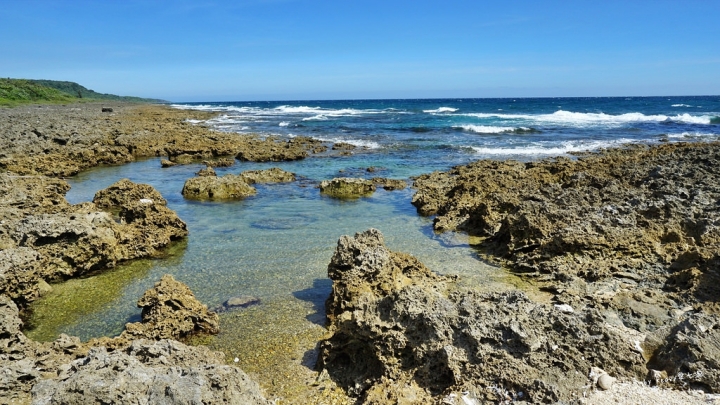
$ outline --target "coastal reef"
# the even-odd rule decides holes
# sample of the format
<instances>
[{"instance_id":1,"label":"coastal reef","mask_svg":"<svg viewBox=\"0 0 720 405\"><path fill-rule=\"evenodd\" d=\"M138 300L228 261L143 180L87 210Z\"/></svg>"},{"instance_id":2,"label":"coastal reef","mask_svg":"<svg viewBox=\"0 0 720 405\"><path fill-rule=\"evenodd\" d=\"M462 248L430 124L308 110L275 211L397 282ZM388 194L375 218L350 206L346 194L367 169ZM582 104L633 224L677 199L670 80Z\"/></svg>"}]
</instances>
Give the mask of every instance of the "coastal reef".
<instances>
[{"instance_id":1,"label":"coastal reef","mask_svg":"<svg viewBox=\"0 0 720 405\"><path fill-rule=\"evenodd\" d=\"M263 396L259 386L237 367L225 365L223 353L211 351L203 346L188 346L176 340L197 333L217 333L217 316L196 300L187 287L166 275L137 302L143 309L142 322L127 324L124 332L116 338L99 338L83 344L78 338L62 335L53 342L42 343L29 340L21 331L22 324L17 306L4 295L0 295L0 365L3 371L0 375L0 403L64 404L129 403L186 403L190 400L200 403L224 403L271 404Z\"/></svg>"},{"instance_id":2,"label":"coastal reef","mask_svg":"<svg viewBox=\"0 0 720 405\"><path fill-rule=\"evenodd\" d=\"M103 108L111 108L112 112L103 112L100 104L92 104L26 106L0 109L0 169L24 175L72 176L83 170L100 165L113 165L131 162L139 158L164 157L163 166L205 162L214 167L226 167L232 165L235 159L254 161L286 161L302 159L312 154L325 152L328 148L326 142L306 137L297 137L286 141L270 137L264 138L250 134L242 135L217 131L196 123L213 118L217 113L174 109L166 106L105 102Z\"/></svg>"},{"instance_id":3,"label":"coastal reef","mask_svg":"<svg viewBox=\"0 0 720 405\"><path fill-rule=\"evenodd\" d=\"M375 192L376 188L375 184L372 181L360 178L352 178L344 177L340 178L335 178L331 180L324 180L319 184L320 192L331 197L345 199L352 199L370 195Z\"/></svg>"},{"instance_id":4,"label":"coastal reef","mask_svg":"<svg viewBox=\"0 0 720 405\"><path fill-rule=\"evenodd\" d=\"M159 193L150 186L122 180L97 193L93 203L68 204L63 195L70 188L65 181L39 176L23 176L0 172L0 269L0 293L6 294L21 306L36 299L46 282L55 281L113 267L122 261L158 255L161 249L187 235L186 225L174 212L165 206L166 202Z\"/></svg>"},{"instance_id":5,"label":"coastal reef","mask_svg":"<svg viewBox=\"0 0 720 405\"><path fill-rule=\"evenodd\" d=\"M327 270L334 286L326 305L332 336L321 343L318 367L363 403L441 403L464 393L474 400L502 401L517 400L533 403L550 403L581 398L591 385L588 374L592 367L602 369L604 374L630 379L643 379L647 371L643 355L635 349L632 331L607 324L598 308L587 308L575 310L531 301L523 292L484 293L457 288L449 278L435 274L410 255L389 251L379 230L371 229L351 237L342 236Z\"/></svg>"},{"instance_id":6,"label":"coastal reef","mask_svg":"<svg viewBox=\"0 0 720 405\"><path fill-rule=\"evenodd\" d=\"M716 169L720 161L720 143L676 143L653 146L636 145L580 155L577 159L561 158L532 162L482 160L444 172L437 172L416 178L413 203L422 215L434 215L435 231L463 230L482 238L478 246L488 259L502 264L552 294L556 305L598 312L607 324L630 329L638 334L638 348L649 361L649 380L657 381L682 376L683 384L716 393L720 391L717 377L720 341L714 331L719 322L717 305L720 281L720 175Z\"/></svg>"}]
</instances>

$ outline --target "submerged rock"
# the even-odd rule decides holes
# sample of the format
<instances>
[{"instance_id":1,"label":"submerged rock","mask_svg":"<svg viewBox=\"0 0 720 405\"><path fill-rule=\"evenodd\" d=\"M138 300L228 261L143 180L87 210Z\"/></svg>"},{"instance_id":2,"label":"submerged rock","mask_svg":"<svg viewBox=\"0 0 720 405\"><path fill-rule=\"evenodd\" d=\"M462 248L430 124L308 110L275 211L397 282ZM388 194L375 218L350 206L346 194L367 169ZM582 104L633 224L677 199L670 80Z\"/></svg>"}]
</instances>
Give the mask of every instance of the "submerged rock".
<instances>
[{"instance_id":1,"label":"submerged rock","mask_svg":"<svg viewBox=\"0 0 720 405\"><path fill-rule=\"evenodd\" d=\"M256 194L256 189L248 184L242 176L228 174L221 177L210 176L190 178L186 181L182 190L182 194L185 198L192 199L224 200L231 199L241 199Z\"/></svg>"},{"instance_id":2,"label":"submerged rock","mask_svg":"<svg viewBox=\"0 0 720 405\"><path fill-rule=\"evenodd\" d=\"M319 186L321 193L337 198L346 198L351 199L371 195L376 189L375 185L370 181L358 178L345 178L337 178L330 180L323 180Z\"/></svg>"},{"instance_id":3,"label":"submerged rock","mask_svg":"<svg viewBox=\"0 0 720 405\"><path fill-rule=\"evenodd\" d=\"M342 236L328 269L328 275L333 281L333 289L326 305L332 336L321 343L318 367L327 371L331 377L352 394L367 401L383 398L380 393L393 393L394 402L412 401L416 398L432 398L437 402L451 394L472 391L480 401L502 401L506 392L533 404L581 399L584 388L589 384L588 373L596 364L616 376L641 379L647 372L643 356L632 349L634 344L615 328L609 328L599 310L589 308L569 313L558 312L552 305L533 302L520 292L484 293L456 288L447 278L436 275L411 256L388 251L378 230L368 230L353 237Z\"/></svg>"},{"instance_id":4,"label":"submerged rock","mask_svg":"<svg viewBox=\"0 0 720 405\"><path fill-rule=\"evenodd\" d=\"M260 298L253 296L244 295L240 296L232 297L228 299L221 305L217 307L213 308L213 311L218 313L223 312L244 308L260 304L261 302Z\"/></svg>"}]
</instances>

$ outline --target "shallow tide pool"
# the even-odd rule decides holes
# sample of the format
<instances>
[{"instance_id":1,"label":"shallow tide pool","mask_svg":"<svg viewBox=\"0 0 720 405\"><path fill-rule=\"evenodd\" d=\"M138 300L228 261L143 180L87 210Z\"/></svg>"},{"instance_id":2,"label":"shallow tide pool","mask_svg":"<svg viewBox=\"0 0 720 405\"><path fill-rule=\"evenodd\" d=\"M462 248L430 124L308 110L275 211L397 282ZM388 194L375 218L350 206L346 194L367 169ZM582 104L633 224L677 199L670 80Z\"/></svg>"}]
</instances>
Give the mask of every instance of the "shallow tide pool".
<instances>
[{"instance_id":1,"label":"shallow tide pool","mask_svg":"<svg viewBox=\"0 0 720 405\"><path fill-rule=\"evenodd\" d=\"M216 169L218 175L275 167L280 167L298 174L298 181L292 183L257 185L258 195L240 201L202 202L185 200L180 193L185 180L204 166L199 164L161 168L159 159L150 159L122 166L96 168L68 180L72 187L66 198L72 203L91 201L96 192L123 178L152 185L168 200L168 204L189 226L189 238L171 246L163 259L139 260L93 276L55 285L53 292L34 304L28 335L35 340L51 340L64 333L86 340L95 337L120 334L125 323L139 320L140 312L135 303L163 274L170 274L190 287L198 299L212 308L233 296L250 295L260 297L261 305L221 314L221 334L202 342L226 353L229 362L237 358L241 368L258 376L264 385L272 385L278 376L262 377L272 369L277 373L299 374L292 367L308 370L313 366L313 346L325 333L324 301L330 293L331 283L327 276L327 267L340 235L352 235L372 227L382 232L390 249L412 254L437 273L461 275L461 282L489 290L507 289L515 280L499 269L484 263L462 233L433 234L431 219L420 217L410 203L413 190L386 191L379 188L372 196L355 200L337 200L320 194L316 186L320 180L337 176L365 174L368 162L360 157L328 158L274 164L238 163L233 167ZM381 167L372 176L403 178L393 174L403 171Z\"/></svg>"}]
</instances>

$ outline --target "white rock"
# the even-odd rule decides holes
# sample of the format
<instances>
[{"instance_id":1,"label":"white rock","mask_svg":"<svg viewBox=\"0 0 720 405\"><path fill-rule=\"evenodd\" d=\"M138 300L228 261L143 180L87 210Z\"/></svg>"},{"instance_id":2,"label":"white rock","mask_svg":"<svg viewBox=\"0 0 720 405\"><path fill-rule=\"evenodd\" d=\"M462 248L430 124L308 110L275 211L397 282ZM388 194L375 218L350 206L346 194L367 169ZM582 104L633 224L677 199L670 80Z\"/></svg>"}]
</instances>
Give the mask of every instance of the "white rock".
<instances>
[{"instance_id":1,"label":"white rock","mask_svg":"<svg viewBox=\"0 0 720 405\"><path fill-rule=\"evenodd\" d=\"M153 204L153 200L151 199L143 198L139 200L140 203L145 204Z\"/></svg>"},{"instance_id":2,"label":"white rock","mask_svg":"<svg viewBox=\"0 0 720 405\"><path fill-rule=\"evenodd\" d=\"M612 386L616 380L616 379L607 374L602 374L598 379L597 383L598 387L604 390L609 390Z\"/></svg>"},{"instance_id":3,"label":"white rock","mask_svg":"<svg viewBox=\"0 0 720 405\"><path fill-rule=\"evenodd\" d=\"M557 310L564 313L574 313L574 310L570 305L566 304L555 304L554 306L556 310Z\"/></svg>"}]
</instances>

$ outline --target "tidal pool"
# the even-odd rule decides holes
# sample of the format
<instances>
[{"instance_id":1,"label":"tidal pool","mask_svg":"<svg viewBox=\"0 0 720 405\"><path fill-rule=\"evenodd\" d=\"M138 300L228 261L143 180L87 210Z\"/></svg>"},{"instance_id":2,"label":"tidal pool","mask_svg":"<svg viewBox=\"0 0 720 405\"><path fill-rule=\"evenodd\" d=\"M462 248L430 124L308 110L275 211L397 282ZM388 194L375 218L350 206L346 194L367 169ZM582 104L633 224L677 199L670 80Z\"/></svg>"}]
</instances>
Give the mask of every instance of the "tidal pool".
<instances>
[{"instance_id":1,"label":"tidal pool","mask_svg":"<svg viewBox=\"0 0 720 405\"><path fill-rule=\"evenodd\" d=\"M277 384L278 379L288 381L308 373L313 362L313 346L325 333L324 302L332 289L326 270L340 235L354 235L373 226L382 232L390 249L412 254L437 273L459 275L463 283L489 290L508 289L514 281L505 272L482 262L464 234L433 234L431 219L418 216L410 201L413 190L386 191L381 189L369 197L355 200L338 200L321 195L315 185L321 180L349 173L362 173L366 166L382 166L383 161L352 158L316 158L303 161L267 164L239 163L232 167L216 169L218 175L275 167L297 173L299 180L293 183L257 185L257 195L241 201L227 202L201 202L185 200L180 193L184 182L204 166L198 164L161 168L159 159L144 160L122 166L96 168L68 180L72 187L66 198L72 203L90 201L96 192L123 178L152 185L168 200L168 205L188 224L189 236L185 241L172 245L164 258L136 261L96 275L54 286L54 291L34 304L27 334L35 340L51 340L64 333L86 340L95 337L119 334L125 323L139 320L140 311L134 303L164 274L170 274L190 287L198 299L212 308L232 296L249 295L260 297L261 305L221 314L221 334L202 342L225 353L229 362L237 358L240 367L255 375L269 391L283 392L285 397L293 384ZM417 174L402 167L386 167L373 174L391 178L404 178Z\"/></svg>"}]
</instances>

